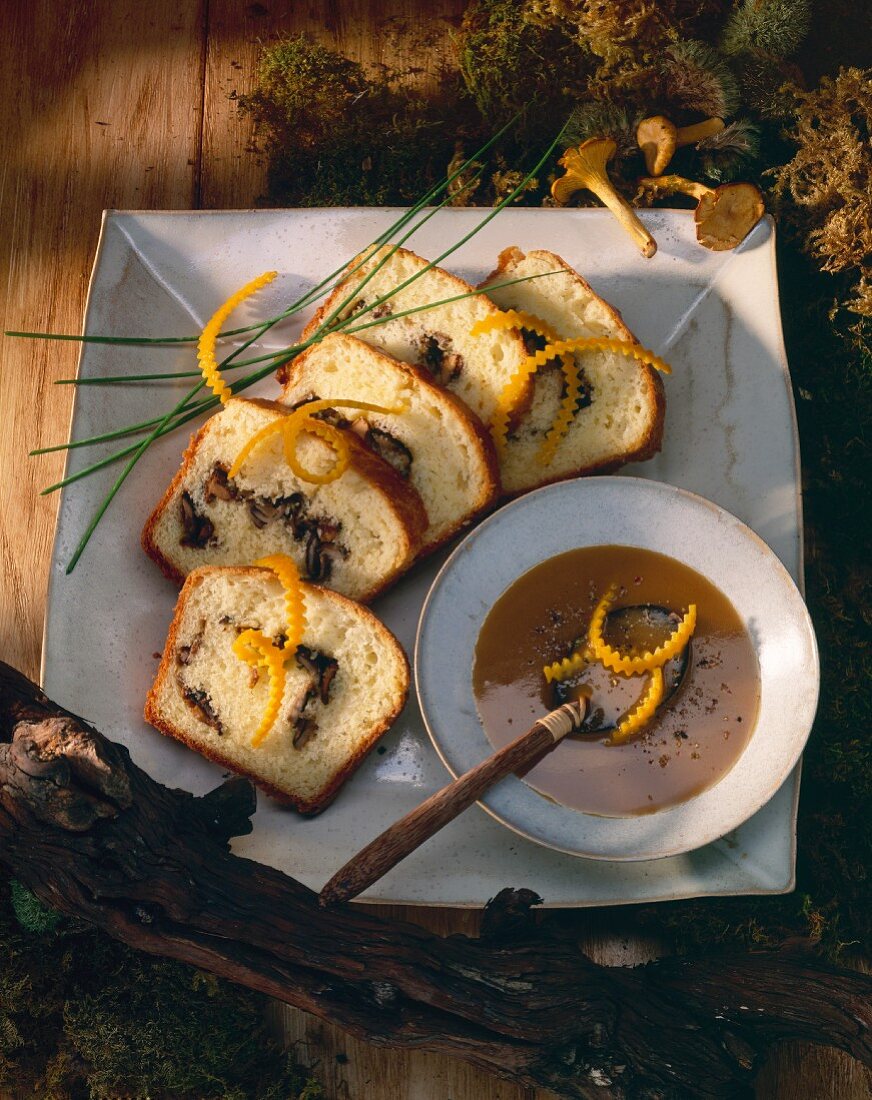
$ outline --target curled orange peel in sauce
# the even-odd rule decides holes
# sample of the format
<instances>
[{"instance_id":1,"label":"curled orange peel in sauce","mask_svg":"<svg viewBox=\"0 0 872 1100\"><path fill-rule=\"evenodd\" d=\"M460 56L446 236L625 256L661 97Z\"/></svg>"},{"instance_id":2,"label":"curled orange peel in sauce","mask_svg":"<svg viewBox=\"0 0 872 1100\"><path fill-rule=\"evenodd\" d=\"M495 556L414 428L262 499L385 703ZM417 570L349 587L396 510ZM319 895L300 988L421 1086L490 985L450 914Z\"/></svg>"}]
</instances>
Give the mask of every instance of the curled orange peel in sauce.
<instances>
[{"instance_id":1,"label":"curled orange peel in sauce","mask_svg":"<svg viewBox=\"0 0 872 1100\"><path fill-rule=\"evenodd\" d=\"M285 460L292 471L300 478L315 484L324 484L337 480L348 466L349 450L347 438L343 431L324 421L315 418L313 414L328 408L350 408L355 410L398 415L405 411L406 406L386 407L360 401L351 401L327 399L308 402L262 428L247 440L237 455L228 472L228 477L235 477L249 456L260 443L273 435L282 434ZM335 457L333 465L323 473L312 471L303 466L297 455L297 441L300 434L304 432L318 436L333 449Z\"/></svg>"},{"instance_id":2,"label":"curled orange peel in sauce","mask_svg":"<svg viewBox=\"0 0 872 1100\"><path fill-rule=\"evenodd\" d=\"M690 604L686 613L676 629L667 640L653 650L640 655L622 653L605 642L602 635L606 618L617 596L619 586L612 584L607 589L594 609L589 626L587 643L568 657L544 667L543 671L547 683L564 680L591 661L596 660L612 671L621 673L628 676L648 672L651 678L644 696L617 726L610 739L611 744L621 743L640 730L649 722L662 702L665 688L662 667L684 649L694 632L696 624L697 608L695 604Z\"/></svg>"},{"instance_id":3,"label":"curled orange peel in sauce","mask_svg":"<svg viewBox=\"0 0 872 1100\"><path fill-rule=\"evenodd\" d=\"M552 359L561 357L561 362L573 361L570 353L588 351L606 351L626 355L663 373L670 374L672 369L665 361L650 351L632 342L608 338L592 337L554 341L526 358L506 384L498 400L497 408L491 423L491 430L498 450L502 450L505 445L509 419L524 392L524 386L528 378ZM576 374L576 386L575 395L571 395L572 386L567 373L567 391L561 403L561 409L543 445L539 458L542 463L549 461L553 455L553 450L562 435L569 427L578 395Z\"/></svg>"},{"instance_id":4,"label":"curled orange peel in sauce","mask_svg":"<svg viewBox=\"0 0 872 1100\"><path fill-rule=\"evenodd\" d=\"M584 646L569 656L544 667L543 671L547 683L560 682L568 678L591 661L591 653L588 647Z\"/></svg>"},{"instance_id":5,"label":"curled orange peel in sauce","mask_svg":"<svg viewBox=\"0 0 872 1100\"><path fill-rule=\"evenodd\" d=\"M286 650L280 649L274 645L273 641L258 630L248 629L239 634L232 647L234 654L247 664L255 668L264 667L268 670L269 680L269 693L266 707L260 723L252 736L251 746L257 748L267 736L278 716L284 693L286 675L284 664L287 654Z\"/></svg>"},{"instance_id":6,"label":"curled orange peel in sauce","mask_svg":"<svg viewBox=\"0 0 872 1100\"><path fill-rule=\"evenodd\" d=\"M645 693L634 707L621 721L611 734L609 740L611 744L618 744L622 743L644 728L654 715L664 696L664 680L662 668L658 666L650 670L650 679Z\"/></svg>"},{"instance_id":7,"label":"curled orange peel in sauce","mask_svg":"<svg viewBox=\"0 0 872 1100\"><path fill-rule=\"evenodd\" d=\"M205 382L224 406L232 395L231 388L221 376L216 357L216 343L223 324L240 303L274 280L279 272L268 271L248 283L232 295L213 315L203 329L198 342L197 359Z\"/></svg>"},{"instance_id":8,"label":"curled orange peel in sauce","mask_svg":"<svg viewBox=\"0 0 872 1100\"><path fill-rule=\"evenodd\" d=\"M662 666L682 652L694 633L697 616L696 604L691 604L676 629L669 638L654 649L641 654L625 654L606 643L602 636L602 632L606 615L615 598L617 590L613 584L607 591L595 610L588 630L588 643L593 657L613 672L630 675L651 671Z\"/></svg>"}]
</instances>

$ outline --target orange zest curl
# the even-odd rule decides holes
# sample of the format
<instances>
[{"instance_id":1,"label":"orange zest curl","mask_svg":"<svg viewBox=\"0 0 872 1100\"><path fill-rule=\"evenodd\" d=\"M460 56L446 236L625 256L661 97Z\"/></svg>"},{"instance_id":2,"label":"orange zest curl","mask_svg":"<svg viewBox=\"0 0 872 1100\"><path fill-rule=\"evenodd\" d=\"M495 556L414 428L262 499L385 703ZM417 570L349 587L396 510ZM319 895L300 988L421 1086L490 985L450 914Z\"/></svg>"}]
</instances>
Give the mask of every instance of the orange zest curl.
<instances>
[{"instance_id":1,"label":"orange zest curl","mask_svg":"<svg viewBox=\"0 0 872 1100\"><path fill-rule=\"evenodd\" d=\"M305 603L298 569L295 562L287 555L279 553L260 558L254 564L259 567L267 568L273 571L284 588L287 623L286 628L287 640L284 647L284 654L293 654L301 643L307 623L305 609Z\"/></svg>"},{"instance_id":2,"label":"orange zest curl","mask_svg":"<svg viewBox=\"0 0 872 1100\"><path fill-rule=\"evenodd\" d=\"M330 408L347 408L384 414L399 414L405 411L405 405L397 407L385 407L365 402L327 399L307 402L256 432L244 445L237 455L228 472L228 477L235 477L251 453L261 442L275 434L282 434L285 459L291 470L300 478L315 484L325 484L338 479L348 466L350 451L344 431L314 417L314 413ZM335 456L333 464L323 474L308 470L300 461L297 454L297 439L302 432L318 436L332 448Z\"/></svg>"},{"instance_id":3,"label":"orange zest curl","mask_svg":"<svg viewBox=\"0 0 872 1100\"><path fill-rule=\"evenodd\" d=\"M610 736L610 743L615 744L623 743L635 733L639 732L652 718L663 699L664 693L664 679L661 667L656 667L651 670L649 682L645 693L632 710L624 717Z\"/></svg>"},{"instance_id":4,"label":"orange zest curl","mask_svg":"<svg viewBox=\"0 0 872 1100\"><path fill-rule=\"evenodd\" d=\"M216 343L223 324L240 303L274 280L279 272L269 271L257 277L232 295L215 313L202 330L198 343L197 359L205 382L224 406L232 395L231 389L221 376L216 357Z\"/></svg>"},{"instance_id":5,"label":"orange zest curl","mask_svg":"<svg viewBox=\"0 0 872 1100\"><path fill-rule=\"evenodd\" d=\"M242 632L232 645L233 653L247 664L255 668L264 667L268 670L269 680L269 691L266 709L259 725L252 736L251 746L257 748L267 736L278 716L285 689L285 672L284 661L287 655L286 651L279 649L261 631L249 629Z\"/></svg>"},{"instance_id":6,"label":"orange zest curl","mask_svg":"<svg viewBox=\"0 0 872 1100\"><path fill-rule=\"evenodd\" d=\"M565 380L565 390L557 416L542 445L538 457L541 464L548 465L552 460L559 442L569 429L580 393L580 378L576 362L572 355L566 353L559 357ZM473 327L470 333L474 336L498 329L525 329L543 337L549 346L561 340L559 334L547 321L533 314L519 310L506 310L481 319ZM507 431L508 420L521 395L525 383L530 374L538 370L538 365L533 372L518 373L517 385L510 396L510 401L495 433L498 447L502 447Z\"/></svg>"},{"instance_id":7,"label":"orange zest curl","mask_svg":"<svg viewBox=\"0 0 872 1100\"><path fill-rule=\"evenodd\" d=\"M604 351L627 355L642 363L667 374L671 373L670 365L652 352L632 342L606 338L594 337L552 341L544 348L527 357L506 384L498 400L498 406L491 423L491 429L498 451L505 446L509 419L522 396L527 379L552 359L561 358L566 373L566 362L573 358L570 353L588 351ZM561 403L561 409L540 453L540 461L550 461L557 443L570 424L578 395L577 372L574 396L572 382L567 372L567 391Z\"/></svg>"},{"instance_id":8,"label":"orange zest curl","mask_svg":"<svg viewBox=\"0 0 872 1100\"><path fill-rule=\"evenodd\" d=\"M277 719L284 694L286 680L285 661L296 653L306 627L305 604L297 567L291 558L283 554L275 554L257 560L254 565L272 570L284 588L287 619L287 640L283 649L276 646L272 639L255 629L248 629L239 634L232 647L234 654L248 665L255 668L266 667L269 677L269 691L266 708L260 723L252 737L252 747L258 747L266 737Z\"/></svg>"},{"instance_id":9,"label":"orange zest curl","mask_svg":"<svg viewBox=\"0 0 872 1100\"><path fill-rule=\"evenodd\" d=\"M596 608L589 627L588 641L593 657L613 672L629 675L652 671L661 667L684 650L694 632L697 616L696 604L690 604L686 613L676 629L669 638L654 649L638 655L624 654L606 643L602 635L605 618L616 594L616 586L611 586Z\"/></svg>"},{"instance_id":10,"label":"orange zest curl","mask_svg":"<svg viewBox=\"0 0 872 1100\"><path fill-rule=\"evenodd\" d=\"M525 311L509 309L494 313L480 319L474 324L471 330L471 336L481 335L491 331L502 329L526 329L540 335L550 343L558 341L560 337L556 330L547 322L535 315Z\"/></svg>"},{"instance_id":11,"label":"orange zest curl","mask_svg":"<svg viewBox=\"0 0 872 1100\"><path fill-rule=\"evenodd\" d=\"M568 657L544 667L543 671L547 683L564 680L592 661L597 661L609 670L628 676L647 673L651 676L645 693L615 728L608 742L619 745L644 728L654 715L664 698L665 684L662 669L667 662L680 654L690 641L696 627L697 609L696 604L690 604L687 612L669 638L654 649L641 654L625 654L606 643L603 634L606 618L617 597L619 587L613 583L606 590L593 611L588 630L587 642Z\"/></svg>"},{"instance_id":12,"label":"orange zest curl","mask_svg":"<svg viewBox=\"0 0 872 1100\"><path fill-rule=\"evenodd\" d=\"M589 647L585 646L574 652L571 656L555 662L544 667L543 671L547 683L560 682L568 678L590 662L591 654Z\"/></svg>"}]
</instances>

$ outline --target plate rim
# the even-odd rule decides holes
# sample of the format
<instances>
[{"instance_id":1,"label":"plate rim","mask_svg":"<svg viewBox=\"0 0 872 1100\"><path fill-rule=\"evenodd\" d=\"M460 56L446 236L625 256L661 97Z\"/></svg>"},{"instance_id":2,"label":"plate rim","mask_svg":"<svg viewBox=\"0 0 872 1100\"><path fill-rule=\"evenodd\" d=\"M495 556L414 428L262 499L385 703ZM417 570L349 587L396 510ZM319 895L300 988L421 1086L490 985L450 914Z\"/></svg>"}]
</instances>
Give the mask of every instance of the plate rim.
<instances>
[{"instance_id":1,"label":"plate rim","mask_svg":"<svg viewBox=\"0 0 872 1100\"><path fill-rule=\"evenodd\" d=\"M422 649L428 616L440 590L463 556L471 553L469 546L487 527L504 520L507 514L528 506L531 500L541 495L566 491L568 486L605 486L645 487L642 491L666 492L685 498L693 507L709 511L726 520L763 553L778 577L798 597L799 623L810 644L810 656L814 679L813 696L809 703L810 716L807 730L791 751L788 764L781 767L777 780L767 784L768 793L757 798L749 810L723 828L719 826L691 845L680 844L661 851L625 854L569 848L528 831L489 803L487 794L476 804L506 828L537 845L578 858L611 863L631 863L652 861L686 854L721 840L759 812L789 780L801 761L804 749L812 730L820 695L820 659L814 625L800 589L780 559L763 539L739 518L707 498L675 485L647 478L606 475L593 476L566 480L541 487L512 500L477 524L454 549L435 577L422 605L415 636L413 665L416 693L424 724L433 747L449 774L456 780L459 775L439 741L428 712L422 680ZM698 794L660 812L665 813L681 809L719 787L738 763L748 746L721 779ZM515 574L501 592L531 569L562 551L545 555ZM602 820L604 815L589 814L559 806L566 814ZM616 820L657 818L656 812L650 815L621 815ZM794 797L794 811L798 800L798 781ZM795 856L795 827L792 849ZM508 780L523 781L511 775ZM793 866L791 880L796 876Z\"/></svg>"}]
</instances>

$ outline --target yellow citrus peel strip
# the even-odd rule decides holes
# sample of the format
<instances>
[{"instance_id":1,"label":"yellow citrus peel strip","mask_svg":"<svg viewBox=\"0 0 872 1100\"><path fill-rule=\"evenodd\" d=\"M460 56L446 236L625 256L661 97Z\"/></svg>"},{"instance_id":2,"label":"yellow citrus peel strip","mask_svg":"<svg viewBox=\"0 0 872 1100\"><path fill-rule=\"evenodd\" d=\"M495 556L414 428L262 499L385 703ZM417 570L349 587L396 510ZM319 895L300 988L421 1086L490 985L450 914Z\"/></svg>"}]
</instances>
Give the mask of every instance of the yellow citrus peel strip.
<instances>
[{"instance_id":1,"label":"yellow citrus peel strip","mask_svg":"<svg viewBox=\"0 0 872 1100\"><path fill-rule=\"evenodd\" d=\"M546 339L550 343L557 341L560 337L556 330L545 320L535 315L525 311L509 309L498 312L479 319L473 326L471 330L471 336L477 336L492 331L502 329L525 329L532 331Z\"/></svg>"},{"instance_id":2,"label":"yellow citrus peel strip","mask_svg":"<svg viewBox=\"0 0 872 1100\"><path fill-rule=\"evenodd\" d=\"M203 329L198 342L198 361L204 380L223 406L232 395L231 389L221 376L216 356L216 344L223 324L240 303L274 280L279 272L269 271L257 277L232 295L215 313Z\"/></svg>"},{"instance_id":3,"label":"yellow citrus peel strip","mask_svg":"<svg viewBox=\"0 0 872 1100\"><path fill-rule=\"evenodd\" d=\"M297 567L291 558L283 554L276 554L259 559L254 565L270 569L276 574L284 589L287 624L287 640L283 649L276 646L272 639L255 629L247 629L238 636L232 647L234 654L248 665L255 668L266 667L269 677L269 692L266 707L260 723L252 737L252 747L258 747L266 737L278 717L286 682L285 661L296 653L306 627L305 604Z\"/></svg>"},{"instance_id":4,"label":"yellow citrus peel strip","mask_svg":"<svg viewBox=\"0 0 872 1100\"><path fill-rule=\"evenodd\" d=\"M676 629L669 638L654 649L638 655L626 655L606 643L602 635L605 618L618 590L614 585L608 589L595 610L589 627L588 642L593 657L612 671L626 675L648 672L665 664L680 653L688 643L695 630L697 614L696 604L690 604L686 613Z\"/></svg>"},{"instance_id":5,"label":"yellow citrus peel strip","mask_svg":"<svg viewBox=\"0 0 872 1100\"><path fill-rule=\"evenodd\" d=\"M547 683L559 682L568 678L587 664L591 658L590 649L586 646L575 652L569 657L545 666L543 670Z\"/></svg>"},{"instance_id":6,"label":"yellow citrus peel strip","mask_svg":"<svg viewBox=\"0 0 872 1100\"><path fill-rule=\"evenodd\" d=\"M565 380L565 390L558 413L540 449L538 458L541 464L548 465L553 459L558 443L568 430L573 418L581 387L579 373L575 359L571 354L566 354L559 357ZM549 346L560 341L560 336L549 323L533 314L518 310L507 310L478 320L471 331L474 336L498 329L525 329L543 337ZM519 371L517 385L511 396L511 401L498 428L497 444L501 447L507 432L508 420L520 397L527 379L538 367L533 371L523 373Z\"/></svg>"},{"instance_id":7,"label":"yellow citrus peel strip","mask_svg":"<svg viewBox=\"0 0 872 1100\"><path fill-rule=\"evenodd\" d=\"M261 429L248 439L237 455L228 472L228 477L235 477L251 453L265 440L275 434L282 434L286 462L293 472L302 479L317 484L325 484L337 480L347 467L349 459L349 449L346 435L342 430L315 418L313 414L328 408L349 408L361 411L398 415L405 411L406 406L386 407L360 401L352 401L327 399L308 402L279 419ZM314 434L329 444L334 452L334 464L322 474L311 471L302 465L297 455L297 442L299 435L304 432Z\"/></svg>"},{"instance_id":8,"label":"yellow citrus peel strip","mask_svg":"<svg viewBox=\"0 0 872 1100\"><path fill-rule=\"evenodd\" d=\"M285 672L284 661L287 655L286 651L278 649L271 640L258 630L249 629L242 632L234 642L232 648L235 655L252 667L264 667L268 670L269 680L269 693L266 708L260 723L252 736L251 747L258 747L266 737L277 719L284 693L285 683Z\"/></svg>"},{"instance_id":9,"label":"yellow citrus peel strip","mask_svg":"<svg viewBox=\"0 0 872 1100\"><path fill-rule=\"evenodd\" d=\"M506 384L498 400L498 406L491 423L491 431L498 449L502 450L505 445L509 419L520 401L527 379L554 358L560 358L564 364L573 359L570 353L588 351L604 351L627 355L642 363L667 374L672 370L666 362L647 349L628 341L596 337L554 341L525 359ZM549 444L555 431L565 432L571 421L578 395L577 373L574 397L570 392L573 388L567 373L567 391L561 404L561 409L540 453L540 462L550 452L551 457L560 437L553 438L553 447Z\"/></svg>"},{"instance_id":10,"label":"yellow citrus peel strip","mask_svg":"<svg viewBox=\"0 0 872 1100\"><path fill-rule=\"evenodd\" d=\"M254 564L259 567L267 568L273 571L284 588L287 623L286 629L287 639L284 648L284 654L294 653L301 643L306 626L305 603L297 564L286 554L274 554L258 559Z\"/></svg>"},{"instance_id":11,"label":"yellow citrus peel strip","mask_svg":"<svg viewBox=\"0 0 872 1100\"><path fill-rule=\"evenodd\" d=\"M654 715L664 696L664 679L661 666L651 670L649 682L645 693L634 708L624 717L609 737L612 744L621 744L644 727Z\"/></svg>"},{"instance_id":12,"label":"yellow citrus peel strip","mask_svg":"<svg viewBox=\"0 0 872 1100\"><path fill-rule=\"evenodd\" d=\"M546 683L565 680L592 660L596 660L612 671L630 675L648 672L651 678L644 696L617 726L610 739L612 744L622 743L648 723L663 700L665 687L662 668L667 662L680 654L692 637L696 626L697 608L695 604L690 604L686 613L676 629L667 640L653 650L640 655L627 655L607 644L602 635L607 615L617 596L618 586L612 583L605 592L593 612L589 626L587 643L569 657L543 667Z\"/></svg>"}]
</instances>

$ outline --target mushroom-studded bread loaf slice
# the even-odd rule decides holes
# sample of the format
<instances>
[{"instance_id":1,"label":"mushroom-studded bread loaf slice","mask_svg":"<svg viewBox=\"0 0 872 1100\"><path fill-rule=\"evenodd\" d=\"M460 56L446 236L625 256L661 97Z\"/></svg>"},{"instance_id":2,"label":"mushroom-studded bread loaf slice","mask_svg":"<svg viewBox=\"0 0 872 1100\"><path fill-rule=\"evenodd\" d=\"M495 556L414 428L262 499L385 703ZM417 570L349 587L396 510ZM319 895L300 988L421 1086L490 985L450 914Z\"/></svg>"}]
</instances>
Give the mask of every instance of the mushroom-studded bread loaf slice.
<instances>
[{"instance_id":1,"label":"mushroom-studded bread loaf slice","mask_svg":"<svg viewBox=\"0 0 872 1100\"><path fill-rule=\"evenodd\" d=\"M385 322L355 332L359 338L399 360L417 365L434 380L462 398L486 425L490 423L502 391L526 357L522 339L513 331L493 331L473 337L472 330L475 323L500 312L482 293L391 320L392 315L473 292L473 286L437 267L428 269L428 262L408 250L398 249L375 271L390 249L378 249L356 269L361 257L353 261L346 275L303 332L302 338L307 340L346 298L349 304L340 316L347 317L372 307L359 323L364 325L375 319ZM382 303L372 304L414 276L409 285ZM289 368L283 366L277 375L283 382ZM375 270L371 278L363 285L366 276Z\"/></svg>"},{"instance_id":2,"label":"mushroom-studded bread loaf slice","mask_svg":"<svg viewBox=\"0 0 872 1100\"><path fill-rule=\"evenodd\" d=\"M507 444L501 454L501 474L505 493L514 495L546 483L580 475L612 470L630 462L651 458L661 447L666 401L658 372L626 355L611 351L585 351L573 355L580 374L581 390L568 429L548 462L542 460L541 446L559 412L565 391L563 375L556 359L534 375L532 400L526 412L510 423ZM525 311L541 318L562 338L604 337L638 344L617 310L599 297L583 279L559 257L548 251L531 251L526 255L515 247L502 252L496 269L481 286L548 272L554 274L489 290L489 295L501 308ZM523 336L532 351L547 342L526 331Z\"/></svg>"},{"instance_id":3,"label":"mushroom-studded bread loaf slice","mask_svg":"<svg viewBox=\"0 0 872 1100\"><path fill-rule=\"evenodd\" d=\"M400 362L352 336L333 334L306 350L289 365L282 402L292 406L314 399L358 400L386 408L402 408L398 414L340 408L315 414L354 431L369 447L391 464L418 491L430 519L421 553L433 551L498 500L500 487L496 453L489 431L458 397L427 380L421 369Z\"/></svg>"},{"instance_id":4,"label":"mushroom-studded bread loaf slice","mask_svg":"<svg viewBox=\"0 0 872 1100\"><path fill-rule=\"evenodd\" d=\"M180 583L189 572L202 565L248 565L268 554L285 553L294 559L303 578L323 584L357 600L370 601L397 578L418 555L428 518L416 490L385 461L367 448L350 430L341 432L348 446L348 465L337 479L320 485L297 475L287 463L282 434L272 433L252 448L237 473L228 476L236 459L255 434L290 416L290 409L275 402L234 398L193 437L181 466L164 497L144 526L142 546L168 576ZM336 454L328 443L306 431L297 436L295 457L305 471L322 475L334 465Z\"/></svg>"},{"instance_id":5,"label":"mushroom-studded bread loaf slice","mask_svg":"<svg viewBox=\"0 0 872 1100\"><path fill-rule=\"evenodd\" d=\"M409 682L408 662L396 639L366 608L332 591L302 583L306 622L301 643L284 659L284 684L276 719L267 731L259 730L270 703L270 672L237 656L232 647L243 630L258 630L281 651L286 642L287 616L283 586L269 569L250 567L207 567L191 572L180 594L159 669L145 705L146 721L219 764L249 777L272 795L309 815L325 808L382 733L389 728L405 705Z\"/></svg>"}]
</instances>

